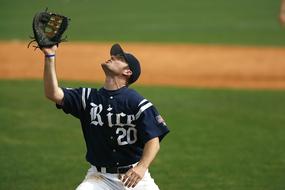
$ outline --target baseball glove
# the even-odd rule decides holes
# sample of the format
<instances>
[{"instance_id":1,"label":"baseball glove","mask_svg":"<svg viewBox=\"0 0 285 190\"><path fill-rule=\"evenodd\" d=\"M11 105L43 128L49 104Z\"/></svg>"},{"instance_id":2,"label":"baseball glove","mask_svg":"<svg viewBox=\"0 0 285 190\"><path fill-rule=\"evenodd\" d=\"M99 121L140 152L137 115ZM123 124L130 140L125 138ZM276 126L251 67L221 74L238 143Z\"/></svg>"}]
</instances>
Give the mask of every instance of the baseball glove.
<instances>
[{"instance_id":1,"label":"baseball glove","mask_svg":"<svg viewBox=\"0 0 285 190\"><path fill-rule=\"evenodd\" d=\"M33 46L36 48L43 48L47 47L48 48L58 44L64 41L66 41L66 38L62 39L62 35L66 30L68 26L70 19L65 16L54 13L46 12L48 11L42 12L36 13L33 19L33 23L32 25L34 36L30 38L34 39L28 44L28 48L33 41L37 42L37 46Z\"/></svg>"}]
</instances>

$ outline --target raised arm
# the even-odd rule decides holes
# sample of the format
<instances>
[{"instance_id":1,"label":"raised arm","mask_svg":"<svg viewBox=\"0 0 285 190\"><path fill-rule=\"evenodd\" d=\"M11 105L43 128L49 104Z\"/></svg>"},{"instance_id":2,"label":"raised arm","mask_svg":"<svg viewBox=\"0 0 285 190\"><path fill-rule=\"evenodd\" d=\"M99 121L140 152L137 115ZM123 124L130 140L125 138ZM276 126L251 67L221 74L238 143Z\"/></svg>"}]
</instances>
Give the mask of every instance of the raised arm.
<instances>
[{"instance_id":1,"label":"raised arm","mask_svg":"<svg viewBox=\"0 0 285 190\"><path fill-rule=\"evenodd\" d=\"M50 48L43 48L42 50L45 56L44 73L43 80L44 78L44 86L45 96L52 101L60 105L62 105L62 101L64 96L64 94L61 88L59 88L56 73L55 62L55 58L57 47L56 45Z\"/></svg>"}]
</instances>

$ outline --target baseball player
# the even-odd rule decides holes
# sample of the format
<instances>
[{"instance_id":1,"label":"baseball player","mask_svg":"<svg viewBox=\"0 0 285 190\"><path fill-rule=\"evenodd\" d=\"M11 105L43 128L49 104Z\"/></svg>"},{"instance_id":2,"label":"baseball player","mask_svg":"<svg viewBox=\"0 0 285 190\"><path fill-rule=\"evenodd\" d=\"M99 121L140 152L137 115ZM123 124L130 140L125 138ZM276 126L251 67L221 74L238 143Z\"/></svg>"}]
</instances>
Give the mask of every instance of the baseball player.
<instances>
[{"instance_id":1,"label":"baseball player","mask_svg":"<svg viewBox=\"0 0 285 190\"><path fill-rule=\"evenodd\" d=\"M129 53L124 52L119 44L115 44L111 47L110 54L110 59L101 65L106 77L103 87L98 89L92 88L78 88L72 89L59 87L55 69L56 45L50 48L41 48L45 55L44 76L44 82L45 94L47 98L56 103L57 108L62 109L66 114L70 114L80 120L83 133L87 148L86 159L91 165L83 182L78 186L76 190L127 190L131 189L138 190L157 190L159 189L150 175L148 169L159 150L160 142L169 131L164 121L152 103L133 90L128 87L138 79L141 73L140 64L136 57Z\"/></svg>"}]
</instances>

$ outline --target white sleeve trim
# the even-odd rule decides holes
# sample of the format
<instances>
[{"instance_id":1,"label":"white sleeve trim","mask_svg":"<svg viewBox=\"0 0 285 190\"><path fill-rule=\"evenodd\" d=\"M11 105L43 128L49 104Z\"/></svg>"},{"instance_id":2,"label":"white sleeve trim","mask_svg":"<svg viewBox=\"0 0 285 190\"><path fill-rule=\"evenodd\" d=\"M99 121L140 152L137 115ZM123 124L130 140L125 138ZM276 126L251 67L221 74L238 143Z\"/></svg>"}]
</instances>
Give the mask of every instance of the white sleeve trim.
<instances>
[{"instance_id":1,"label":"white sleeve trim","mask_svg":"<svg viewBox=\"0 0 285 190\"><path fill-rule=\"evenodd\" d=\"M148 100L144 99L139 103L138 107L139 106L146 102Z\"/></svg>"},{"instance_id":2,"label":"white sleeve trim","mask_svg":"<svg viewBox=\"0 0 285 190\"><path fill-rule=\"evenodd\" d=\"M135 116L136 119L138 119L143 111L144 111L153 105L153 104L149 102L149 103L146 104L140 108L138 112Z\"/></svg>"},{"instance_id":3,"label":"white sleeve trim","mask_svg":"<svg viewBox=\"0 0 285 190\"><path fill-rule=\"evenodd\" d=\"M84 88L82 88L82 104L84 111L86 107L85 95L86 91L85 93L86 89Z\"/></svg>"},{"instance_id":4,"label":"white sleeve trim","mask_svg":"<svg viewBox=\"0 0 285 190\"><path fill-rule=\"evenodd\" d=\"M88 88L87 91L87 98L88 100L91 90L91 88Z\"/></svg>"}]
</instances>

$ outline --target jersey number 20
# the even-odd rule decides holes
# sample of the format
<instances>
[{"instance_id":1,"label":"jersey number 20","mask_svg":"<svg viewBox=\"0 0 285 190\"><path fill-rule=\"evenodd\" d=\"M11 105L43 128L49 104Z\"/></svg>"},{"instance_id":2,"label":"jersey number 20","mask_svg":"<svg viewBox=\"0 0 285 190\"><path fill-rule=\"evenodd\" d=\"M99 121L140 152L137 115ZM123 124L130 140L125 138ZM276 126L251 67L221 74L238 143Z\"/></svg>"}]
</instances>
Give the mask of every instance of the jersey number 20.
<instances>
[{"instance_id":1,"label":"jersey number 20","mask_svg":"<svg viewBox=\"0 0 285 190\"><path fill-rule=\"evenodd\" d=\"M116 133L117 134L119 134L118 139L117 138L118 145L122 145L133 144L137 141L137 129L132 127L131 127L127 129L123 128L117 128Z\"/></svg>"}]
</instances>

